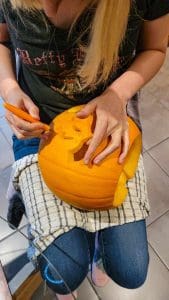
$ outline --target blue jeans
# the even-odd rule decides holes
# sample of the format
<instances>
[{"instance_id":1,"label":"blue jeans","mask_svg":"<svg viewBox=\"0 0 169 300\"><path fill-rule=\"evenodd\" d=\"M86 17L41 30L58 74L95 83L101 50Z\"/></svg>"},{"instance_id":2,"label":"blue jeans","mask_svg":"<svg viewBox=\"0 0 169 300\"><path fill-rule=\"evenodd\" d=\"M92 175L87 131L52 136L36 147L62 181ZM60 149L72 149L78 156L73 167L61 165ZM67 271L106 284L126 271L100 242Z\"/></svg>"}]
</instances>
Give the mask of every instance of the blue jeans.
<instances>
[{"instance_id":1,"label":"blue jeans","mask_svg":"<svg viewBox=\"0 0 169 300\"><path fill-rule=\"evenodd\" d=\"M148 247L146 229L145 220L138 221L129 223L104 229L99 231L99 255L101 256L105 270L111 279L121 286L130 289L138 288L144 283L147 273L149 261ZM67 294L77 289L85 278L88 272L89 266L93 259L94 253L95 233L91 233L79 228L74 228L55 239L53 243L43 252L48 261L41 255L38 257L39 267L43 278L51 289L58 294ZM50 262L55 267L53 268L50 266ZM57 272L53 269L56 267Z\"/></svg>"},{"instance_id":2,"label":"blue jeans","mask_svg":"<svg viewBox=\"0 0 169 300\"><path fill-rule=\"evenodd\" d=\"M16 160L18 160L24 157L24 156L37 153L38 151L40 140L39 138L33 138L24 140L20 140L14 135L12 136L13 144L13 151L15 159Z\"/></svg>"}]
</instances>

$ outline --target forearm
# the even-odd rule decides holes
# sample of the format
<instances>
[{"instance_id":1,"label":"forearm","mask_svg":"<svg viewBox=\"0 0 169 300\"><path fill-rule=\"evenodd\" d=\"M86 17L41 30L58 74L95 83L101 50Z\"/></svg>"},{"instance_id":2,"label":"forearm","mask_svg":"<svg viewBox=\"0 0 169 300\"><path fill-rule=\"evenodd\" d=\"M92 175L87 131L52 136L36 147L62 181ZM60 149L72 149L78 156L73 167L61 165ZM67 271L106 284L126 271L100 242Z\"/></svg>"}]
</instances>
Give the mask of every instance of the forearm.
<instances>
[{"instance_id":1,"label":"forearm","mask_svg":"<svg viewBox=\"0 0 169 300\"><path fill-rule=\"evenodd\" d=\"M11 51L6 47L1 44L0 45L0 94L5 101L8 97L8 94L9 90L14 89L19 87L15 74L13 67Z\"/></svg>"},{"instance_id":2,"label":"forearm","mask_svg":"<svg viewBox=\"0 0 169 300\"><path fill-rule=\"evenodd\" d=\"M161 67L164 61L165 57L165 52L156 50L148 50L140 53L136 58L128 70L124 73L109 86L109 88L116 92L120 98L124 100L125 101L127 101L148 82L152 79L159 70Z\"/></svg>"}]
</instances>

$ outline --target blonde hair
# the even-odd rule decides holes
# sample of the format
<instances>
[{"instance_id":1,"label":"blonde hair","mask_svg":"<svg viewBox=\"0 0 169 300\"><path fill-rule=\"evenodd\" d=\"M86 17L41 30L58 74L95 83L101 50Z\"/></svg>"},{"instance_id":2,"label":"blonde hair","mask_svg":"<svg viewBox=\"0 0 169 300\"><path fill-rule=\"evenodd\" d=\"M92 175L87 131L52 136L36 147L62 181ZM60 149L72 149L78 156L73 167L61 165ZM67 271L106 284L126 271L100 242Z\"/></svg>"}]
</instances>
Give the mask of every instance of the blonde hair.
<instances>
[{"instance_id":1,"label":"blonde hair","mask_svg":"<svg viewBox=\"0 0 169 300\"><path fill-rule=\"evenodd\" d=\"M119 49L124 37L126 31L131 4L131 0L84 0L82 8L73 24L75 23L79 15L88 7L95 7L95 12L92 24L90 24L90 37L89 44L84 48L85 52L85 57L83 65L79 67L78 73L84 84L84 86L95 85L106 82L113 69L117 67L118 59ZM38 9L42 8L39 0L10 0L14 8L31 9Z\"/></svg>"}]
</instances>

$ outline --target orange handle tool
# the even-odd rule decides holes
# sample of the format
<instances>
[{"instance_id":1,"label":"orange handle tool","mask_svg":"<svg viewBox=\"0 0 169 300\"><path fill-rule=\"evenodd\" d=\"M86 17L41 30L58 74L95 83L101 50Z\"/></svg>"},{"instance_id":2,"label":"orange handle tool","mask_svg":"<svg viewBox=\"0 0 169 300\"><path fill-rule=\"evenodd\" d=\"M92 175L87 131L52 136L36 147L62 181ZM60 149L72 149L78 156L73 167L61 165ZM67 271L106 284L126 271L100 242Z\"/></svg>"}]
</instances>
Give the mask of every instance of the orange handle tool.
<instances>
[{"instance_id":1,"label":"orange handle tool","mask_svg":"<svg viewBox=\"0 0 169 300\"><path fill-rule=\"evenodd\" d=\"M40 122L32 117L32 116L21 109L12 105L8 103L4 102L3 105L5 108L6 109L8 110L20 118L27 121L31 123ZM50 130L50 126L44 123L42 123L44 127L45 131L49 131Z\"/></svg>"}]
</instances>

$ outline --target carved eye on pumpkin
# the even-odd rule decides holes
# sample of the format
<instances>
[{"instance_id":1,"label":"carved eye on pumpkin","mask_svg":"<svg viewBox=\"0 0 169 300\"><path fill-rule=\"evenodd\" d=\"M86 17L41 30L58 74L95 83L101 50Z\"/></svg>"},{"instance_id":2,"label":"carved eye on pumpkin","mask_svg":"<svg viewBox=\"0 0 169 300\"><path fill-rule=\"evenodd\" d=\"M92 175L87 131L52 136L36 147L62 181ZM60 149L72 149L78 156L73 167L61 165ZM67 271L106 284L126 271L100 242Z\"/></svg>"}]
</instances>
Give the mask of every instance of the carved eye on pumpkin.
<instances>
[{"instance_id":1,"label":"carved eye on pumpkin","mask_svg":"<svg viewBox=\"0 0 169 300\"><path fill-rule=\"evenodd\" d=\"M92 137L95 121L93 114L84 119L77 118L76 113L83 106L77 106L63 112L54 119L51 125L53 129L53 133L50 139L46 141L42 141L39 150L38 160L40 169L45 182L51 191L63 200L76 207L89 210L98 209L108 209L120 205L125 199L127 195L126 181L134 176L137 167L138 161L142 146L141 140L141 133L134 122L128 117L130 142L129 151L127 156L122 166L118 162L118 158L120 153L120 149L118 149L108 156L99 166L95 165L91 167L84 164L83 159L84 154L87 149L86 141ZM96 150L95 155L102 151L107 146L107 140L104 140Z\"/></svg>"},{"instance_id":2,"label":"carved eye on pumpkin","mask_svg":"<svg viewBox=\"0 0 169 300\"><path fill-rule=\"evenodd\" d=\"M81 119L76 117L76 113L79 109L77 107L73 107L65 112L64 121L63 123L63 115L62 114L57 117L57 122L54 122L54 126L53 129L56 134L62 139L62 143L64 143L67 150L68 150L69 160L73 161L71 160L77 161L82 160L84 155L83 155L87 149L87 147L86 142L92 137L92 133L93 123L94 120L92 116L87 117L89 118ZM62 120L58 120L61 118Z\"/></svg>"}]
</instances>

